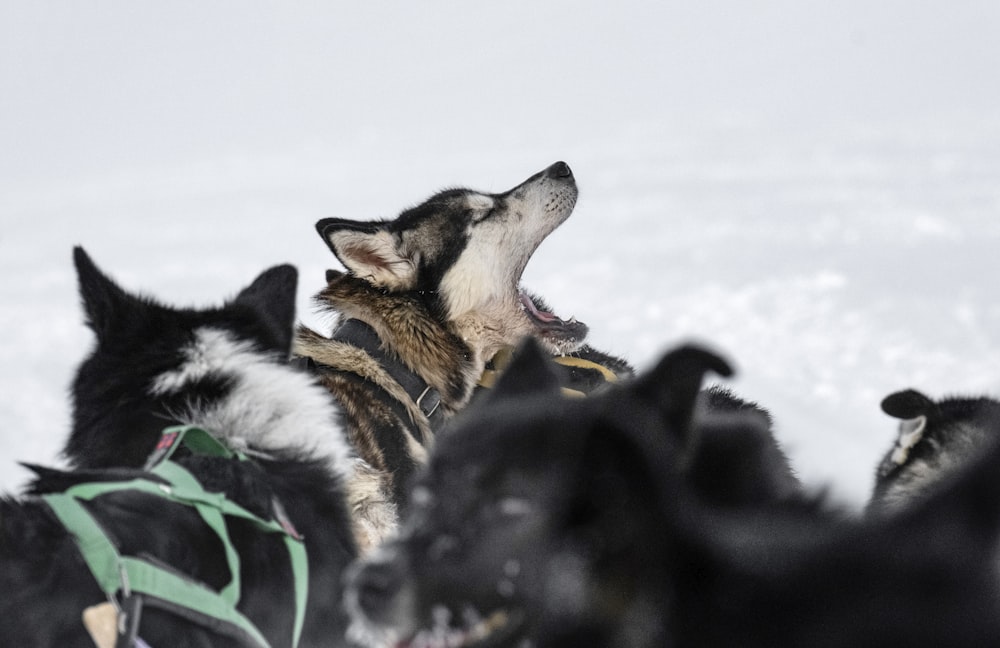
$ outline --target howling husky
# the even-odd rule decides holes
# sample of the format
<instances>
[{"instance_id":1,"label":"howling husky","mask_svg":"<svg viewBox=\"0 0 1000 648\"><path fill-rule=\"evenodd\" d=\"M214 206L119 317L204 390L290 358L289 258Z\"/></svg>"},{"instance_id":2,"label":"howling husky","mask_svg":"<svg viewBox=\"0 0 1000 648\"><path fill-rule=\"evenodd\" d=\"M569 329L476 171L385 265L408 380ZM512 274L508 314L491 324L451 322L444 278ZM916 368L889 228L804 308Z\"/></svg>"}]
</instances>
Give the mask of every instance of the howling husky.
<instances>
[{"instance_id":1,"label":"howling husky","mask_svg":"<svg viewBox=\"0 0 1000 648\"><path fill-rule=\"evenodd\" d=\"M611 378L631 373L626 364L582 345L588 327L574 319L559 318L519 286L522 273L539 244L571 215L579 193L569 165L559 161L504 193L489 194L467 189L451 189L439 193L393 220L362 222L330 218L319 221L316 229L348 272L327 271L328 286L316 297L319 306L340 316L339 325L331 337L301 327L294 351L319 374L320 379L342 406L349 438L363 460L359 470L370 471L371 481L353 489L355 519L362 521L362 545L374 545L395 528L396 507L405 501L406 484L417 467L423 463L433 435L442 422L466 405L493 355L531 335L551 354L569 354L589 367L604 368Z\"/></svg>"}]
</instances>

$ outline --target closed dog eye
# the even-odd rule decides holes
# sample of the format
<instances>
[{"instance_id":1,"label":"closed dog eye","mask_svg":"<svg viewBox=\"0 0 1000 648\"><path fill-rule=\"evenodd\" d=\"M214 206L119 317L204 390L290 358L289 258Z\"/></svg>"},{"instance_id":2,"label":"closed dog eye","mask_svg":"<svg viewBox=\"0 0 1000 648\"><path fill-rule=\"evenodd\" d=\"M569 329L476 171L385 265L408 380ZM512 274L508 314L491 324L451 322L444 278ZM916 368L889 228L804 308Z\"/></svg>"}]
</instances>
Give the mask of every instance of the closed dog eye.
<instances>
[{"instance_id":1,"label":"closed dog eye","mask_svg":"<svg viewBox=\"0 0 1000 648\"><path fill-rule=\"evenodd\" d=\"M499 212L496 207L492 207L488 209L474 211L472 215L472 219L473 223L480 223L487 220Z\"/></svg>"},{"instance_id":2,"label":"closed dog eye","mask_svg":"<svg viewBox=\"0 0 1000 648\"><path fill-rule=\"evenodd\" d=\"M497 202L493 197L479 194L473 194L467 197L467 207L471 212L472 222L479 222L488 218L494 214L497 210Z\"/></svg>"}]
</instances>

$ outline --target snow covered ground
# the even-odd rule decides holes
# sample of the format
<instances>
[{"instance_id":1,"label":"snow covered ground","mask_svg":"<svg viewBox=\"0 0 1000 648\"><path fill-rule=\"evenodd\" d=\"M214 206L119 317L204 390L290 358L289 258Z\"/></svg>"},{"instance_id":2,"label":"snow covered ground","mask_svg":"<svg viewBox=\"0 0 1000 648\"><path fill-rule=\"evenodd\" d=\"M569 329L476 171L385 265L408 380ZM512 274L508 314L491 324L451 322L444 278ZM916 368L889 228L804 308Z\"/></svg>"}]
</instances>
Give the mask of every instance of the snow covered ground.
<instances>
[{"instance_id":1,"label":"snow covered ground","mask_svg":"<svg viewBox=\"0 0 1000 648\"><path fill-rule=\"evenodd\" d=\"M443 2L359 8L247 9L241 4L23 4L0 8L0 305L0 489L16 490L27 474L16 461L55 463L70 420L66 388L92 340L81 319L69 249L79 242L119 282L172 303L207 305L232 295L266 266L288 261L300 267L300 317L317 326L308 301L335 262L312 228L323 216L389 217L446 185L502 191L555 160L565 159L575 171L582 192L575 214L540 247L523 280L565 316L574 315L591 326L591 343L644 367L679 340L701 339L727 354L740 369L733 388L773 410L778 434L804 479L855 505L865 501L876 461L893 440L893 423L877 409L882 396L909 385L933 394L1000 393L1000 260L1000 82L997 77L999 9L989 2L830 4L772 1L741 8L710 1L693 8L576 2L532 3L518 0L493 9Z\"/></svg>"}]
</instances>

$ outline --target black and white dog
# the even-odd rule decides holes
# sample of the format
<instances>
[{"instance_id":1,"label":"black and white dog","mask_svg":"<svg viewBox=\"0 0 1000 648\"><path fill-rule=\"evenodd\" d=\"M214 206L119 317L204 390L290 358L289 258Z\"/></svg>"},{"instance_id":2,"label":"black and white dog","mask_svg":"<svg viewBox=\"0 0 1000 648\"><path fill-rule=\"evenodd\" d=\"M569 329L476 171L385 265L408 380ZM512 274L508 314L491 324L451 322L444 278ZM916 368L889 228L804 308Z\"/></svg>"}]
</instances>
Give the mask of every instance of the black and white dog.
<instances>
[{"instance_id":1,"label":"black and white dog","mask_svg":"<svg viewBox=\"0 0 1000 648\"><path fill-rule=\"evenodd\" d=\"M178 456L177 463L199 480L211 499L225 498L263 519L287 518L302 535L308 560L308 595L300 646L345 646L346 619L342 609L342 573L356 555L343 484L353 467L346 441L335 425L335 412L326 392L307 375L289 365L297 274L291 265L268 270L223 307L200 310L174 308L123 291L77 247L75 259L87 322L97 337L95 348L79 369L73 388L73 429L64 451L76 470L69 472L41 469L28 497L0 500L0 633L6 646L93 647L94 641L85 630L80 614L106 600L74 540L40 496L90 482L159 481L140 468L157 445L164 427L182 424L198 425L252 458L246 461L194 454ZM125 490L103 495L85 503L88 511L123 555L138 556L216 590L235 577L227 568L229 553L196 509L141 491ZM239 559L241 588L237 610L252 622L271 646L291 646L296 607L293 573L279 534L262 534L246 519L227 518L228 537ZM150 646L258 646L225 624L191 620L191 616L153 604L145 606L136 632ZM127 598L128 583L122 583L119 599Z\"/></svg>"},{"instance_id":2,"label":"black and white dog","mask_svg":"<svg viewBox=\"0 0 1000 648\"><path fill-rule=\"evenodd\" d=\"M561 399L543 354L528 347L492 392L489 407L464 413L455 429L442 435L415 488L399 539L384 546L355 569L347 595L357 639L400 646L753 646L983 646L1000 642L1000 593L993 569L994 544L1000 531L1000 450L969 467L956 481L904 515L872 520L846 514L791 489L784 460L774 452L767 420L750 410L713 413L697 405L699 381L707 370L728 374L726 362L702 349L685 347L667 354L658 366L633 382L583 400Z\"/></svg>"},{"instance_id":3,"label":"black and white dog","mask_svg":"<svg viewBox=\"0 0 1000 648\"><path fill-rule=\"evenodd\" d=\"M900 420L895 443L877 467L874 491L869 506L871 512L890 512L901 508L939 487L1000 442L1000 401L987 397L952 397L934 400L913 388L891 394L883 399L881 407L886 414Z\"/></svg>"}]
</instances>

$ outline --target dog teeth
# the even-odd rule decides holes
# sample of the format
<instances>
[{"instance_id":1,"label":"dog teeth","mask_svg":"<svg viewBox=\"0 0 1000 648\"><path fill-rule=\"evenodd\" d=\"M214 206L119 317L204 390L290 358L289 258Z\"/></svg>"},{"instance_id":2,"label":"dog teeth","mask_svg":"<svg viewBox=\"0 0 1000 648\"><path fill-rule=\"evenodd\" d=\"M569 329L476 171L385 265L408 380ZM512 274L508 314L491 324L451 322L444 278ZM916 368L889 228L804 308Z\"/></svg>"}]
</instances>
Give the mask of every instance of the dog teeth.
<instances>
[{"instance_id":1,"label":"dog teeth","mask_svg":"<svg viewBox=\"0 0 1000 648\"><path fill-rule=\"evenodd\" d=\"M497 610L484 619L472 624L466 629L452 628L436 624L434 629L422 631L406 644L407 648L462 648L482 641L507 624L510 616L505 610ZM436 620L440 621L440 617Z\"/></svg>"},{"instance_id":2,"label":"dog teeth","mask_svg":"<svg viewBox=\"0 0 1000 648\"><path fill-rule=\"evenodd\" d=\"M509 614L503 610L497 610L470 630L468 634L468 638L475 642L481 641L506 624L509 618Z\"/></svg>"}]
</instances>

